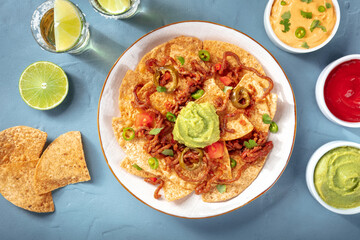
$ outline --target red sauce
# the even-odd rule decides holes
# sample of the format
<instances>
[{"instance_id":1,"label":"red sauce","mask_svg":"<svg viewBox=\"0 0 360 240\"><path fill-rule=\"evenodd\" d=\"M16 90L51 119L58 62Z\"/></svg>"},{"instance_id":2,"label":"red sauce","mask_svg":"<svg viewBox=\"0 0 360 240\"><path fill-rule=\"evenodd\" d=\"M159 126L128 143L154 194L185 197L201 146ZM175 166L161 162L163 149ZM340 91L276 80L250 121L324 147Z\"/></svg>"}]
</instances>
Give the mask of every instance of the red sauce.
<instances>
[{"instance_id":1,"label":"red sauce","mask_svg":"<svg viewBox=\"0 0 360 240\"><path fill-rule=\"evenodd\" d=\"M351 122L360 122L360 60L355 59L343 63L339 65L331 71L326 80L324 88L324 96L326 104L331 113L338 118L344 121Z\"/></svg>"}]
</instances>

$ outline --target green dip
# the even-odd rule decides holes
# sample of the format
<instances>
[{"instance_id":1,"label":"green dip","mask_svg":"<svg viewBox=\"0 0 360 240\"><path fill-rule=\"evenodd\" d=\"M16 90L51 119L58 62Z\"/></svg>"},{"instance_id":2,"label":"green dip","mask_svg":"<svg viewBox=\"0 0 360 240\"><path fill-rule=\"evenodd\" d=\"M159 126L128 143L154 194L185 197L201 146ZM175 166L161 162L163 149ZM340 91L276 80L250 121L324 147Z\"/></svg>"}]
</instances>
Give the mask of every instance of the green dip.
<instances>
[{"instance_id":1,"label":"green dip","mask_svg":"<svg viewBox=\"0 0 360 240\"><path fill-rule=\"evenodd\" d=\"M180 112L176 120L173 131L173 136L175 140L191 148L202 148L211 144L219 140L220 138L219 122L219 118L213 105L209 103L202 103L198 104L194 102L189 102Z\"/></svg>"},{"instance_id":2,"label":"green dip","mask_svg":"<svg viewBox=\"0 0 360 240\"><path fill-rule=\"evenodd\" d=\"M345 147L339 147L331 150L321 157L315 168L314 179L315 187L321 198L328 204L336 208L344 209L357 207L360 206L360 149L353 147L347 146Z\"/></svg>"}]
</instances>

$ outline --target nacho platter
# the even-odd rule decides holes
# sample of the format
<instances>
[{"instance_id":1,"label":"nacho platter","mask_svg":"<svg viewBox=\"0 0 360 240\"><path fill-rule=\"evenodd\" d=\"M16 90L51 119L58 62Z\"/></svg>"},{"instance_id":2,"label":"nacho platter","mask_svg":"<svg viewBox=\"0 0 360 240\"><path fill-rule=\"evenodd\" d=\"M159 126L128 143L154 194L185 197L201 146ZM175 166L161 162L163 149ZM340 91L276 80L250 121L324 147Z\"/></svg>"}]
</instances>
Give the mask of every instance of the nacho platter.
<instances>
[{"instance_id":1,"label":"nacho platter","mask_svg":"<svg viewBox=\"0 0 360 240\"><path fill-rule=\"evenodd\" d=\"M111 170L122 185L141 201L158 210L176 216L194 218L214 216L231 211L244 205L263 193L272 186L281 174L287 164L292 148L296 129L295 114L296 116L294 97L289 83L279 65L267 51L254 41L245 35L232 29L220 25L204 22L184 22L167 26L151 32L140 39L121 56L110 72L104 85L102 94L100 98L98 115L99 133L105 157ZM190 194L179 200L172 202L153 199L154 187L146 183L140 178L132 175L120 168L120 163L131 165L131 160L139 156L128 156L118 145L112 129L112 118L120 115L118 104L118 90L125 75L130 70L134 70L143 57L153 48L172 39L182 35L195 37L202 40L216 40L209 45L220 41L235 45L247 51L259 61L263 68L265 73L274 80L274 91L278 97L278 112L275 118L281 130L275 135L270 135L270 139L276 146L267 159L263 168L261 164L255 168L262 170L252 184L247 188L239 195L224 202L204 203L198 195ZM195 28L207 30L197 32L195 36L190 34ZM164 189L175 187L165 183ZM220 37L216 32L225 32ZM214 89L214 85L207 88ZM224 200L230 199L227 196Z\"/></svg>"}]
</instances>

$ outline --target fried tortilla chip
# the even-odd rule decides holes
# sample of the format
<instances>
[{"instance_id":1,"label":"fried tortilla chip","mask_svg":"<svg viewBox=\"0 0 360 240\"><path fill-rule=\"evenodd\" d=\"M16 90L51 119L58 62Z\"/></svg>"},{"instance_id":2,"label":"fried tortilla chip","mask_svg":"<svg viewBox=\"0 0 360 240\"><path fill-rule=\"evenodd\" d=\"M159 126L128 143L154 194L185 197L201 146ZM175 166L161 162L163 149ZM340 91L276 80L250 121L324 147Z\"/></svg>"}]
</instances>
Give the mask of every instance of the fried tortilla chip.
<instances>
[{"instance_id":1,"label":"fried tortilla chip","mask_svg":"<svg viewBox=\"0 0 360 240\"><path fill-rule=\"evenodd\" d=\"M135 138L130 141L125 141L122 136L122 130L125 126L123 122L125 122L120 118L113 118L113 128L115 136L129 158L136 162L137 165L147 172L157 176L162 174L163 179L167 179L178 185L183 188L188 189L195 189L195 184L187 182L182 179L178 176L174 170L166 169L164 161L161 159L159 159L159 167L155 170L150 168L148 163L148 159L152 156L144 150L145 140L143 139Z\"/></svg>"},{"instance_id":2,"label":"fried tortilla chip","mask_svg":"<svg viewBox=\"0 0 360 240\"><path fill-rule=\"evenodd\" d=\"M165 199L169 201L174 201L178 200L187 196L193 192L193 190L191 190L185 189L174 183L168 180L164 182L163 190L164 192Z\"/></svg>"},{"instance_id":3,"label":"fried tortilla chip","mask_svg":"<svg viewBox=\"0 0 360 240\"><path fill-rule=\"evenodd\" d=\"M252 55L248 52L241 48L233 44L228 43L219 41L211 40L204 40L203 43L203 48L209 52L211 56L210 62L214 63L221 62L223 55L225 51L230 51L238 55L242 64L246 65L245 66L254 68L262 74L265 74L259 61ZM237 63L233 57L228 57L228 60L231 66L237 66ZM216 84L223 90L224 85L217 76L215 80ZM240 77L249 71L245 70L241 72Z\"/></svg>"},{"instance_id":4,"label":"fried tortilla chip","mask_svg":"<svg viewBox=\"0 0 360 240\"><path fill-rule=\"evenodd\" d=\"M226 131L221 137L221 140L226 141L237 139L241 138L249 133L253 130L253 126L250 122L244 115L245 114L236 114L236 117L232 118L229 118L226 125L228 129L234 129L237 131L231 132ZM213 79L210 79L204 83L204 95L194 102L198 103L209 102L216 106L217 99L221 99L224 103L226 95L218 86ZM229 100L227 106L223 114L224 115L233 113L237 110Z\"/></svg>"},{"instance_id":5,"label":"fried tortilla chip","mask_svg":"<svg viewBox=\"0 0 360 240\"><path fill-rule=\"evenodd\" d=\"M163 188L165 199L169 201L174 201L182 198L190 194L193 190L190 190L182 188L178 185L173 183L169 180L165 180ZM137 163L128 157L124 157L126 158L121 162L120 166L124 169L131 174L143 178L157 177L155 176L158 176L148 172L143 169L139 170L135 167L134 168L134 164L138 165Z\"/></svg>"},{"instance_id":6,"label":"fried tortilla chip","mask_svg":"<svg viewBox=\"0 0 360 240\"><path fill-rule=\"evenodd\" d=\"M160 112L165 116L168 111L166 108L166 102L174 104L175 102L175 96L173 93L163 92L157 92L157 91L150 95L150 100L152 107ZM154 88L154 83L152 82L148 82L148 83L144 85L138 93L139 98L143 101L145 101L145 96L149 89Z\"/></svg>"},{"instance_id":7,"label":"fried tortilla chip","mask_svg":"<svg viewBox=\"0 0 360 240\"><path fill-rule=\"evenodd\" d=\"M49 192L55 189L71 184L84 181L87 181L91 179L86 163L84 155L81 137L81 133L78 131L73 131L61 135L49 145L42 155L36 167L34 185L35 190L38 194Z\"/></svg>"},{"instance_id":8,"label":"fried tortilla chip","mask_svg":"<svg viewBox=\"0 0 360 240\"><path fill-rule=\"evenodd\" d=\"M46 143L47 133L41 131L37 129L25 126L18 126L9 128L0 132L0 165L13 162L34 161L38 160Z\"/></svg>"},{"instance_id":9,"label":"fried tortilla chip","mask_svg":"<svg viewBox=\"0 0 360 240\"><path fill-rule=\"evenodd\" d=\"M269 109L271 119L273 119L275 115L277 107L277 100L278 98L276 94L272 93L270 93L266 98L266 99Z\"/></svg>"},{"instance_id":10,"label":"fried tortilla chip","mask_svg":"<svg viewBox=\"0 0 360 240\"><path fill-rule=\"evenodd\" d=\"M136 68L135 72L140 73L145 79L152 80L152 75L146 69L146 61L150 59L150 58L154 58L160 61L166 57L170 56L177 61L177 57L183 57L185 61L183 67L191 69L191 61L194 59L198 59L198 52L202 49L202 45L203 45L202 41L197 38L185 36L181 36L173 39L154 48L143 57Z\"/></svg>"},{"instance_id":11,"label":"fried tortilla chip","mask_svg":"<svg viewBox=\"0 0 360 240\"><path fill-rule=\"evenodd\" d=\"M127 156L122 160L122 161L120 164L121 167L129 173L142 178L156 177L156 175L148 172L142 169L141 170L136 168L134 165L137 164L135 165L139 166L135 161L131 159Z\"/></svg>"},{"instance_id":12,"label":"fried tortilla chip","mask_svg":"<svg viewBox=\"0 0 360 240\"><path fill-rule=\"evenodd\" d=\"M248 112L247 118L251 123L257 131L268 132L269 128L269 124L265 124L262 120L263 114L268 114L272 119L276 110L276 105L277 97L274 93L261 100L257 100ZM259 77L253 73L247 73L241 79L237 86L241 86L247 89L250 95L256 98L261 98L264 93L264 88L268 87L268 82ZM270 105L271 107L271 112L270 109Z\"/></svg>"},{"instance_id":13,"label":"fried tortilla chip","mask_svg":"<svg viewBox=\"0 0 360 240\"><path fill-rule=\"evenodd\" d=\"M42 213L45 212L54 212L54 206L51 193L52 192L48 192L43 194L38 194L34 191L33 187L35 168L38 161L34 160L36 161L18 162L0 165L0 192L3 196L6 199L15 205L30 211Z\"/></svg>"},{"instance_id":14,"label":"fried tortilla chip","mask_svg":"<svg viewBox=\"0 0 360 240\"><path fill-rule=\"evenodd\" d=\"M124 125L124 120L121 118L113 118L113 120L112 124L115 136L119 143L123 148L128 157L129 158L133 161L140 167L145 171L154 175L161 175L161 171L163 166L160 161L159 168L155 170L150 168L149 164L148 163L148 159L151 158L151 155L147 153L144 149L145 141L144 139L136 138L136 137L133 139L129 141L124 140L122 136L123 129L128 126Z\"/></svg>"},{"instance_id":15,"label":"fried tortilla chip","mask_svg":"<svg viewBox=\"0 0 360 240\"><path fill-rule=\"evenodd\" d=\"M140 75L130 70L129 69L126 74L122 81L122 83L119 89L119 107L120 113L123 119L127 119L129 121L129 125L132 125L132 121L136 118L135 117L138 112L134 107L133 109L131 102L134 101L134 96L133 92L134 88L137 84L144 84L144 85L148 82Z\"/></svg>"},{"instance_id":16,"label":"fried tortilla chip","mask_svg":"<svg viewBox=\"0 0 360 240\"><path fill-rule=\"evenodd\" d=\"M235 182L231 184L226 185L226 190L224 193L220 193L214 184L213 188L209 192L202 195L202 200L205 202L217 202L226 201L237 196L245 190L256 178L260 172L265 162L266 158L265 157L248 166L242 173L240 178ZM239 168L241 168L245 163L240 156L236 155L230 155L237 163L236 167L232 171L233 177L235 177Z\"/></svg>"}]
</instances>

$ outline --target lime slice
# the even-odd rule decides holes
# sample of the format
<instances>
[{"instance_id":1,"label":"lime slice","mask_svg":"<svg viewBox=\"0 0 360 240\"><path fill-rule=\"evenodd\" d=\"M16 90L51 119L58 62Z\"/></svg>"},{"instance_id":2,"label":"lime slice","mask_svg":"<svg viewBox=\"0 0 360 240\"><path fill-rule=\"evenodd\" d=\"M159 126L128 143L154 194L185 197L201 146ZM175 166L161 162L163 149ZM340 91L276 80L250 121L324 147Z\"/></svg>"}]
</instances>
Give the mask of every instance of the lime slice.
<instances>
[{"instance_id":1,"label":"lime slice","mask_svg":"<svg viewBox=\"0 0 360 240\"><path fill-rule=\"evenodd\" d=\"M130 0L97 0L100 6L106 11L111 14L118 14L122 13L126 11L130 8Z\"/></svg>"},{"instance_id":2,"label":"lime slice","mask_svg":"<svg viewBox=\"0 0 360 240\"><path fill-rule=\"evenodd\" d=\"M66 0L55 0L54 5L54 28L56 52L61 52L66 51L75 46L79 39L81 34L83 24L80 15L81 14L77 8L74 4Z\"/></svg>"},{"instance_id":3,"label":"lime slice","mask_svg":"<svg viewBox=\"0 0 360 240\"><path fill-rule=\"evenodd\" d=\"M20 76L19 87L20 94L23 100L31 107L40 110L46 110L51 109L59 105L65 98L68 92L68 80L66 75L64 71L57 65L53 63L45 61L40 61L32 64L27 67Z\"/></svg>"}]
</instances>

